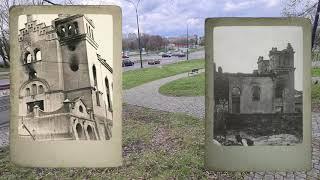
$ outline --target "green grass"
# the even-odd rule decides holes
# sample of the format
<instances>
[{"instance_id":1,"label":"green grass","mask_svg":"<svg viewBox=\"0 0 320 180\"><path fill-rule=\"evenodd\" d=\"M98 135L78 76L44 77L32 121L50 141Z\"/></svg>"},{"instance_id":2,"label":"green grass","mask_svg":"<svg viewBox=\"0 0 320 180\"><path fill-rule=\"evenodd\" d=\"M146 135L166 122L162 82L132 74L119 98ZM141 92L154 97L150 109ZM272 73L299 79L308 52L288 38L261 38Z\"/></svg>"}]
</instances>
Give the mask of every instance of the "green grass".
<instances>
[{"instance_id":1,"label":"green grass","mask_svg":"<svg viewBox=\"0 0 320 180\"><path fill-rule=\"evenodd\" d=\"M315 77L320 76L320 68L312 68L312 76Z\"/></svg>"},{"instance_id":2,"label":"green grass","mask_svg":"<svg viewBox=\"0 0 320 180\"><path fill-rule=\"evenodd\" d=\"M128 105L124 105L123 110L123 155L124 157L123 166L115 168L99 168L95 169L85 168L26 168L18 167L9 162L9 147L0 148L0 179L152 179L218 179L233 178L240 179L243 173L229 173L206 171L204 167L204 124L202 120L178 113L173 113L158 111L136 106Z\"/></svg>"},{"instance_id":3,"label":"green grass","mask_svg":"<svg viewBox=\"0 0 320 180\"><path fill-rule=\"evenodd\" d=\"M181 61L181 62L150 68L139 69L137 70L127 71L123 73L123 88L125 89L129 89L148 82L167 77L186 72L190 71L195 68L204 68L204 61L203 59L201 60Z\"/></svg>"},{"instance_id":4,"label":"green grass","mask_svg":"<svg viewBox=\"0 0 320 180\"><path fill-rule=\"evenodd\" d=\"M320 86L319 84L315 84L317 85L312 84L311 93L312 102L317 103L319 103L320 101Z\"/></svg>"},{"instance_id":5,"label":"green grass","mask_svg":"<svg viewBox=\"0 0 320 180\"><path fill-rule=\"evenodd\" d=\"M206 74L202 73L201 74L194 76L187 77L170 82L160 87L159 92L162 94L169 96L204 96L205 92L205 75Z\"/></svg>"}]
</instances>

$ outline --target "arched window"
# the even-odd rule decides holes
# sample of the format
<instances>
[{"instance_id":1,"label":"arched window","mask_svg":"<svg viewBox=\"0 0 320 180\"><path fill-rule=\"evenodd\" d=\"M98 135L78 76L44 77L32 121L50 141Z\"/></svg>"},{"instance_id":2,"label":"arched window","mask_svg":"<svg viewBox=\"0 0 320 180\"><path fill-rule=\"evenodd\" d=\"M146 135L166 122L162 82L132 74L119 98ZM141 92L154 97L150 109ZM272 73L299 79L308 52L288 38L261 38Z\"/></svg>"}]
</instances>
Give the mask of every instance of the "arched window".
<instances>
[{"instance_id":1,"label":"arched window","mask_svg":"<svg viewBox=\"0 0 320 180\"><path fill-rule=\"evenodd\" d=\"M86 139L84 133L83 134L83 129L80 123L79 122L76 126L76 129L79 140L85 140Z\"/></svg>"},{"instance_id":2,"label":"arched window","mask_svg":"<svg viewBox=\"0 0 320 180\"><path fill-rule=\"evenodd\" d=\"M97 86L97 82L96 69L95 65L93 65L92 69L94 81L94 86Z\"/></svg>"},{"instance_id":3,"label":"arched window","mask_svg":"<svg viewBox=\"0 0 320 180\"><path fill-rule=\"evenodd\" d=\"M97 106L100 106L100 95L99 91L96 91L96 102Z\"/></svg>"},{"instance_id":4,"label":"arched window","mask_svg":"<svg viewBox=\"0 0 320 180\"><path fill-rule=\"evenodd\" d=\"M110 95L110 91L109 82L107 77L105 77L106 92L107 98L108 107L111 112L112 110L112 105Z\"/></svg>"},{"instance_id":5,"label":"arched window","mask_svg":"<svg viewBox=\"0 0 320 180\"><path fill-rule=\"evenodd\" d=\"M255 101L259 101L260 99L260 95L261 91L259 86L253 86L252 89L252 100Z\"/></svg>"},{"instance_id":6,"label":"arched window","mask_svg":"<svg viewBox=\"0 0 320 180\"><path fill-rule=\"evenodd\" d=\"M77 34L79 33L78 23L76 22L73 23L74 27L74 33Z\"/></svg>"},{"instance_id":7,"label":"arched window","mask_svg":"<svg viewBox=\"0 0 320 180\"><path fill-rule=\"evenodd\" d=\"M87 127L87 132L89 136L89 139L92 140L96 140L96 137L93 129L89 124Z\"/></svg>"},{"instance_id":8,"label":"arched window","mask_svg":"<svg viewBox=\"0 0 320 180\"><path fill-rule=\"evenodd\" d=\"M83 108L80 104L79 109L79 111L82 113L83 112Z\"/></svg>"},{"instance_id":9,"label":"arched window","mask_svg":"<svg viewBox=\"0 0 320 180\"><path fill-rule=\"evenodd\" d=\"M31 63L32 61L32 57L30 52L26 52L25 57L25 63Z\"/></svg>"},{"instance_id":10,"label":"arched window","mask_svg":"<svg viewBox=\"0 0 320 180\"><path fill-rule=\"evenodd\" d=\"M62 25L61 24L59 31L60 36L63 37L66 35L66 30L64 26Z\"/></svg>"},{"instance_id":11,"label":"arched window","mask_svg":"<svg viewBox=\"0 0 320 180\"><path fill-rule=\"evenodd\" d=\"M86 30L87 34L89 32L89 28L87 22L86 24L86 28L87 32Z\"/></svg>"},{"instance_id":12,"label":"arched window","mask_svg":"<svg viewBox=\"0 0 320 180\"><path fill-rule=\"evenodd\" d=\"M67 27L68 32L68 36L69 36L73 35L73 31L74 27L73 29L72 25L69 24Z\"/></svg>"},{"instance_id":13,"label":"arched window","mask_svg":"<svg viewBox=\"0 0 320 180\"><path fill-rule=\"evenodd\" d=\"M92 28L91 30L91 35L92 39L94 39L93 32Z\"/></svg>"},{"instance_id":14,"label":"arched window","mask_svg":"<svg viewBox=\"0 0 320 180\"><path fill-rule=\"evenodd\" d=\"M32 84L32 94L35 95L37 94L37 85L36 84Z\"/></svg>"},{"instance_id":15,"label":"arched window","mask_svg":"<svg viewBox=\"0 0 320 180\"><path fill-rule=\"evenodd\" d=\"M42 85L39 85L38 89L39 88L38 90L40 95L41 94L44 93L44 89Z\"/></svg>"},{"instance_id":16,"label":"arched window","mask_svg":"<svg viewBox=\"0 0 320 180\"><path fill-rule=\"evenodd\" d=\"M26 88L26 94L24 95L29 96L30 96L30 88Z\"/></svg>"},{"instance_id":17,"label":"arched window","mask_svg":"<svg viewBox=\"0 0 320 180\"><path fill-rule=\"evenodd\" d=\"M34 53L35 55L35 59L36 61L40 61L42 59L41 54L41 53L40 49L35 49Z\"/></svg>"}]
</instances>

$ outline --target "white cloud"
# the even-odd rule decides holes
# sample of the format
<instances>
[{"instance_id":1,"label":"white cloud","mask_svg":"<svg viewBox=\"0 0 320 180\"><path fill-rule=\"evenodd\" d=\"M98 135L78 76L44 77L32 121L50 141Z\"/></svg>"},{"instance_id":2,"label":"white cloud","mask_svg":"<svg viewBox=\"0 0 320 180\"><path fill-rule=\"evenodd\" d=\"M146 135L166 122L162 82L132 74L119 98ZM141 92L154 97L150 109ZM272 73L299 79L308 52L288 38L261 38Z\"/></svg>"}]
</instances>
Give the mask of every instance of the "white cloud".
<instances>
[{"instance_id":1,"label":"white cloud","mask_svg":"<svg viewBox=\"0 0 320 180\"><path fill-rule=\"evenodd\" d=\"M243 9L245 9L257 3L255 2L257 1L244 1L235 3L230 1L229 1L225 3L224 10L227 11L237 11Z\"/></svg>"},{"instance_id":2,"label":"white cloud","mask_svg":"<svg viewBox=\"0 0 320 180\"><path fill-rule=\"evenodd\" d=\"M191 33L204 35L204 19L207 17L232 16L270 16L269 14L273 14L273 16L279 16L281 11L277 7L280 0L204 0L200 0L196 1L192 0L141 0L139 7L139 13L140 27L142 32L167 36L180 35L185 35L187 24L189 25L189 32ZM90 1L80 0L86 4L114 4L119 6L122 8L123 18L123 34L131 33L137 31L135 9L130 3L125 0L88 0ZM270 13L266 14L266 9L270 9L267 13Z\"/></svg>"}]
</instances>

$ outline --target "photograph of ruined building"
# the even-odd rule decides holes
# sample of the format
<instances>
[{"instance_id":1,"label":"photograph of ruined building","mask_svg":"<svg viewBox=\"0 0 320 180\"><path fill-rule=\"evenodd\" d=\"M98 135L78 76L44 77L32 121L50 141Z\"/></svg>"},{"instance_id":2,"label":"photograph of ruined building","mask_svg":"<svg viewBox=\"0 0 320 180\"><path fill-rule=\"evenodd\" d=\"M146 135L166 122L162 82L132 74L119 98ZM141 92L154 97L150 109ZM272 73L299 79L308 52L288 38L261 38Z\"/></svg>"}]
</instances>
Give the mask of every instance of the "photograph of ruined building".
<instances>
[{"instance_id":1,"label":"photograph of ruined building","mask_svg":"<svg viewBox=\"0 0 320 180\"><path fill-rule=\"evenodd\" d=\"M289 41L286 48L282 49L275 47L270 47L268 53L268 59L262 56L256 58L257 68L251 73L231 72L224 72L223 68L216 63L214 67L214 96L215 102L214 125L214 139L223 145L229 146L236 145L250 146L261 145L293 145L302 142L302 91L295 90L295 74L294 57L295 51Z\"/></svg>"},{"instance_id":2,"label":"photograph of ruined building","mask_svg":"<svg viewBox=\"0 0 320 180\"><path fill-rule=\"evenodd\" d=\"M19 122L18 133L21 138L29 138L35 140L109 140L112 136L113 117L112 100L113 75L112 60L110 57L106 58L100 55L98 41L95 33L98 31L94 21L90 19L90 15L77 14L75 15L63 15L51 15L55 18L49 19L50 24L40 21L36 17L41 17L41 15L26 15L20 19L26 19L18 24L23 24L23 28L19 28L19 41L21 52L21 70L19 77Z\"/></svg>"}]
</instances>

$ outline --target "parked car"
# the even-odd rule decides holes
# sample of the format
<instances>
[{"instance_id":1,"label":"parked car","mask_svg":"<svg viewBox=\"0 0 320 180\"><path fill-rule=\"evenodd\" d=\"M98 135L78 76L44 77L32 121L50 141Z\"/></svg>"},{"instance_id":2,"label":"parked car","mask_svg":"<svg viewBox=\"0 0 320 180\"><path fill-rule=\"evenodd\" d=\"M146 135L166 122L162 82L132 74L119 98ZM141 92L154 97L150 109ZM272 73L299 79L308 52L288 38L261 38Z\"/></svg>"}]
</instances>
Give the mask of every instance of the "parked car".
<instances>
[{"instance_id":1,"label":"parked car","mask_svg":"<svg viewBox=\"0 0 320 180\"><path fill-rule=\"evenodd\" d=\"M150 65L160 64L160 60L149 60L148 63Z\"/></svg>"},{"instance_id":2,"label":"parked car","mask_svg":"<svg viewBox=\"0 0 320 180\"><path fill-rule=\"evenodd\" d=\"M122 62L122 67L131 66L135 65L134 64L134 62L132 62L132 61L128 59L124 59Z\"/></svg>"},{"instance_id":3,"label":"parked car","mask_svg":"<svg viewBox=\"0 0 320 180\"><path fill-rule=\"evenodd\" d=\"M162 54L163 59L165 57L171 57L171 55L169 54L163 53L165 54Z\"/></svg>"},{"instance_id":4,"label":"parked car","mask_svg":"<svg viewBox=\"0 0 320 180\"><path fill-rule=\"evenodd\" d=\"M182 53L180 53L176 56L179 57L186 57L186 54Z\"/></svg>"},{"instance_id":5,"label":"parked car","mask_svg":"<svg viewBox=\"0 0 320 180\"><path fill-rule=\"evenodd\" d=\"M182 52L176 52L171 56L181 57L185 57L186 55Z\"/></svg>"}]
</instances>

